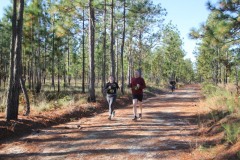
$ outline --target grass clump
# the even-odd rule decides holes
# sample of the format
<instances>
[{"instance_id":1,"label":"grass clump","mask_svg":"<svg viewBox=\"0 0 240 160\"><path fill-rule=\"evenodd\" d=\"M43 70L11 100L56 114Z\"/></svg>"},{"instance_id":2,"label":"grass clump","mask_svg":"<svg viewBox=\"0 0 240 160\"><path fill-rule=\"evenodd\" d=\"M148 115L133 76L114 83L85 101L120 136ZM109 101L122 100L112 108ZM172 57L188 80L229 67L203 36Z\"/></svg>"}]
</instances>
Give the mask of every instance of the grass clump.
<instances>
[{"instance_id":1,"label":"grass clump","mask_svg":"<svg viewBox=\"0 0 240 160\"><path fill-rule=\"evenodd\" d=\"M217 85L204 83L202 86L203 93L205 94L205 98L203 102L202 101L200 107L205 108L208 114L207 118L211 119L214 123L220 123L220 125L225 134L225 141L229 143L230 144L234 144L239 140L240 130L240 123L237 117L240 117L240 110L239 97L234 89L233 84L231 85Z\"/></svg>"},{"instance_id":2,"label":"grass clump","mask_svg":"<svg viewBox=\"0 0 240 160\"><path fill-rule=\"evenodd\" d=\"M240 123L234 123L230 124L222 124L223 129L224 127L225 135L225 140L229 143L231 144L235 144L237 142L240 132Z\"/></svg>"}]
</instances>

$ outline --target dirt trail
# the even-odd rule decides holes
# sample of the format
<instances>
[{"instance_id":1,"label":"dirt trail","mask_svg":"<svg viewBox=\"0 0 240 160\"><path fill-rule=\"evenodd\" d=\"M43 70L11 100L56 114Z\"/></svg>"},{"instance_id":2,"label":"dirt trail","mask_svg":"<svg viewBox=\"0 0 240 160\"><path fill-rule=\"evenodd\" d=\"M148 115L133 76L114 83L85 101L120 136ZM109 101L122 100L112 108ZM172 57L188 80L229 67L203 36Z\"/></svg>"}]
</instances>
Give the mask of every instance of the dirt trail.
<instances>
[{"instance_id":1,"label":"dirt trail","mask_svg":"<svg viewBox=\"0 0 240 160\"><path fill-rule=\"evenodd\" d=\"M196 138L194 135L197 129L197 125L193 122L196 120L196 104L199 98L199 87L196 85L189 85L182 89L176 90L174 94L168 93L151 98L144 101L143 119L136 121L132 121L132 107L128 106L124 108L116 110L116 115L112 121L107 120L107 112L88 118L83 118L77 121L59 125L49 128L34 132L30 135L22 138L12 143L0 145L0 159L33 159L56 160L69 159L73 160L82 159L100 159L105 160L112 159L152 159L173 160L186 159L191 156L190 151L196 144ZM77 128L79 124L81 127Z\"/></svg>"}]
</instances>

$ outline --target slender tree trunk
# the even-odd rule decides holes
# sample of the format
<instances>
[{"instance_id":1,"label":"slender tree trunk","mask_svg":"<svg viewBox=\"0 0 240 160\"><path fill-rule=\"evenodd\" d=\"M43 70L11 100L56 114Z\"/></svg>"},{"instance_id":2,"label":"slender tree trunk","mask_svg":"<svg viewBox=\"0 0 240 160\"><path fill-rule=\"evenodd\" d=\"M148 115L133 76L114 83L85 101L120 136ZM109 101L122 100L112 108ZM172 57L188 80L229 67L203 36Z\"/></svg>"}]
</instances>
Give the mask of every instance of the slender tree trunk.
<instances>
[{"instance_id":1,"label":"slender tree trunk","mask_svg":"<svg viewBox=\"0 0 240 160\"><path fill-rule=\"evenodd\" d=\"M21 76L20 81L20 83L24 97L26 104L24 107L24 113L25 111L24 115L26 116L30 114L30 103L29 98L25 85L25 81Z\"/></svg>"},{"instance_id":2,"label":"slender tree trunk","mask_svg":"<svg viewBox=\"0 0 240 160\"><path fill-rule=\"evenodd\" d=\"M216 86L219 82L218 79L219 81L219 60L216 60L217 64L216 62L216 69L215 74L216 76L215 81ZM217 48L217 58L219 58L219 48Z\"/></svg>"},{"instance_id":3,"label":"slender tree trunk","mask_svg":"<svg viewBox=\"0 0 240 160\"><path fill-rule=\"evenodd\" d=\"M64 65L63 80L64 78L64 90L66 90L67 85L67 81L66 70L66 66Z\"/></svg>"},{"instance_id":4,"label":"slender tree trunk","mask_svg":"<svg viewBox=\"0 0 240 160\"><path fill-rule=\"evenodd\" d=\"M29 91L31 88L31 72L30 65L31 61L30 63L31 59L30 55L29 54L29 59L27 67L28 77L27 76L28 82L29 87L28 85Z\"/></svg>"},{"instance_id":5,"label":"slender tree trunk","mask_svg":"<svg viewBox=\"0 0 240 160\"><path fill-rule=\"evenodd\" d=\"M66 89L67 83L67 79L66 72L67 74L66 64L64 64L67 62L63 62L65 63L63 64L64 66L64 67L63 71L64 69L63 73L64 87L64 91ZM66 59L67 58L63 59L66 60Z\"/></svg>"},{"instance_id":6,"label":"slender tree trunk","mask_svg":"<svg viewBox=\"0 0 240 160\"><path fill-rule=\"evenodd\" d=\"M126 18L126 0L124 0L124 4L123 8L124 6L123 15L123 28L122 37L121 52L121 93L124 94L124 65L123 61L124 63L123 56L124 50L125 38L125 34Z\"/></svg>"},{"instance_id":7,"label":"slender tree trunk","mask_svg":"<svg viewBox=\"0 0 240 160\"><path fill-rule=\"evenodd\" d=\"M46 20L44 19L45 34L44 49L44 60L43 75L43 82L45 86L46 80L47 71L46 73L47 70L46 68L46 64L47 50L47 41L48 37L47 30Z\"/></svg>"},{"instance_id":8,"label":"slender tree trunk","mask_svg":"<svg viewBox=\"0 0 240 160\"><path fill-rule=\"evenodd\" d=\"M65 91L67 84L67 75L68 71L67 73L66 63L68 63L68 56L69 54L68 49L69 45L68 47L69 40L67 36L68 42L66 48L67 54L66 58L64 54L64 58L63 71L63 76L64 86L63 86Z\"/></svg>"},{"instance_id":9,"label":"slender tree trunk","mask_svg":"<svg viewBox=\"0 0 240 160\"><path fill-rule=\"evenodd\" d=\"M22 65L21 63L22 67L22 77L26 82L26 73L27 75L26 70L27 62L25 61L27 61L25 57L26 57L25 54L25 50L22 50ZM23 39L24 39L24 38L23 37Z\"/></svg>"},{"instance_id":10,"label":"slender tree trunk","mask_svg":"<svg viewBox=\"0 0 240 160\"><path fill-rule=\"evenodd\" d=\"M131 76L132 77L135 69L134 66L134 60L132 56L131 55L130 64L131 68L130 66L131 70L130 74L131 73L130 77Z\"/></svg>"},{"instance_id":11,"label":"slender tree trunk","mask_svg":"<svg viewBox=\"0 0 240 160\"><path fill-rule=\"evenodd\" d=\"M130 63L130 59L128 62L128 67L127 80L128 84L132 83L131 82L131 72Z\"/></svg>"},{"instance_id":12,"label":"slender tree trunk","mask_svg":"<svg viewBox=\"0 0 240 160\"><path fill-rule=\"evenodd\" d=\"M8 81L7 74L8 71L11 72L7 69L12 66L8 65L8 64L5 60L4 62L4 71L3 82L3 84L4 82L3 87L6 88L6 81ZM9 53L11 54L11 44L9 47ZM11 62L11 55L10 56L10 64ZM6 55L4 59L7 59L7 57Z\"/></svg>"},{"instance_id":13,"label":"slender tree trunk","mask_svg":"<svg viewBox=\"0 0 240 160\"><path fill-rule=\"evenodd\" d=\"M31 18L31 56L32 54L31 61L31 68L30 66L31 70L31 85L30 85L32 90L33 88L34 90L34 77L35 79L34 73L35 75L34 70L33 61L35 60L34 49L34 45L33 47L34 43L34 38L33 23L33 18Z\"/></svg>"},{"instance_id":14,"label":"slender tree trunk","mask_svg":"<svg viewBox=\"0 0 240 160\"><path fill-rule=\"evenodd\" d=\"M71 82L70 68L70 41L68 36L68 66L67 71L68 83L69 87Z\"/></svg>"},{"instance_id":15,"label":"slender tree trunk","mask_svg":"<svg viewBox=\"0 0 240 160\"><path fill-rule=\"evenodd\" d=\"M114 24L113 26L114 20L114 0L111 0L111 38L110 36L111 40L110 50L111 62L111 74L115 79L115 57L113 48L114 44L114 34L113 36L114 28Z\"/></svg>"},{"instance_id":16,"label":"slender tree trunk","mask_svg":"<svg viewBox=\"0 0 240 160\"><path fill-rule=\"evenodd\" d=\"M82 70L82 93L85 93L85 11L83 7L83 19L82 26L83 30L82 37L82 53L83 51L82 56L83 56L82 59L83 57Z\"/></svg>"},{"instance_id":17,"label":"slender tree trunk","mask_svg":"<svg viewBox=\"0 0 240 160\"><path fill-rule=\"evenodd\" d=\"M43 76L43 83L45 86L46 80L46 50L44 53L44 63Z\"/></svg>"},{"instance_id":18,"label":"slender tree trunk","mask_svg":"<svg viewBox=\"0 0 240 160\"><path fill-rule=\"evenodd\" d=\"M116 58L116 79L115 77L116 81L117 82L118 82L119 74L119 68L118 70L119 66L119 61L118 54L119 56L118 51L118 36L116 39L116 46L115 48L116 52L115 50L116 54L115 52Z\"/></svg>"},{"instance_id":19,"label":"slender tree trunk","mask_svg":"<svg viewBox=\"0 0 240 160\"><path fill-rule=\"evenodd\" d=\"M1 32L2 37L1 35L1 49L0 56L1 54L0 61L0 71L1 69L0 74L0 89L2 85L3 72L4 72L3 55L3 38L4 40L3 35L3 29Z\"/></svg>"},{"instance_id":20,"label":"slender tree trunk","mask_svg":"<svg viewBox=\"0 0 240 160\"><path fill-rule=\"evenodd\" d=\"M132 36L133 38L132 34L134 33L130 32L130 37L128 51L128 70L129 68L128 73L128 84L130 84L131 79L133 71L133 64L132 66L133 62L133 58L132 57L133 53L131 52L133 52L133 48L131 47L132 41Z\"/></svg>"},{"instance_id":21,"label":"slender tree trunk","mask_svg":"<svg viewBox=\"0 0 240 160\"><path fill-rule=\"evenodd\" d=\"M106 82L106 16L107 12L106 5L106 0L104 0L104 13L103 17L104 15L104 21L103 19L104 23L103 39L103 61L102 66L103 64L102 69L102 93L104 94L103 90Z\"/></svg>"},{"instance_id":22,"label":"slender tree trunk","mask_svg":"<svg viewBox=\"0 0 240 160\"><path fill-rule=\"evenodd\" d=\"M93 4L93 0L89 0L89 68L90 78L89 93L90 95L89 100L90 102L94 102L96 101L95 92L95 72L94 55L94 49L95 33L94 34L95 30L94 28L95 26L95 20Z\"/></svg>"},{"instance_id":23,"label":"slender tree trunk","mask_svg":"<svg viewBox=\"0 0 240 160\"><path fill-rule=\"evenodd\" d=\"M235 75L236 81L236 85L235 83L236 87L237 95L240 95L240 92L238 84L239 80L238 77L239 79L238 71L239 73L238 69L238 66L236 64L236 77Z\"/></svg>"},{"instance_id":24,"label":"slender tree trunk","mask_svg":"<svg viewBox=\"0 0 240 160\"><path fill-rule=\"evenodd\" d=\"M24 109L25 111L24 115L29 115L30 111L30 103L29 98L25 85L25 79L21 76L23 76L22 74L23 70L22 55L22 36L23 32L22 34L23 26L23 18L24 4L24 0L21 0L20 5L19 17L18 24L18 42L17 47L18 45L17 54L18 56L19 54L19 78L20 86L21 86L24 97L26 104ZM39 55L40 53L40 48L39 50ZM40 58L40 55L39 56Z\"/></svg>"},{"instance_id":25,"label":"slender tree trunk","mask_svg":"<svg viewBox=\"0 0 240 160\"><path fill-rule=\"evenodd\" d=\"M40 59L41 55L41 44L40 35L38 35L38 53L36 57L36 64L35 62L36 70L36 80L35 91L36 93L40 93L42 84L41 81L41 67L42 69L41 64L41 57Z\"/></svg>"},{"instance_id":26,"label":"slender tree trunk","mask_svg":"<svg viewBox=\"0 0 240 160\"><path fill-rule=\"evenodd\" d=\"M100 73L101 68L99 67L98 66L97 75L97 86L98 88L100 83L101 77L101 71ZM98 61L97 64L101 64L101 57L98 57ZM100 84L100 86L101 86L101 85Z\"/></svg>"},{"instance_id":27,"label":"slender tree trunk","mask_svg":"<svg viewBox=\"0 0 240 160\"><path fill-rule=\"evenodd\" d=\"M127 76L128 80L128 84L130 84L131 80L132 70L132 51L131 46L129 50L128 64L128 78ZM130 44L131 44L131 43L130 42Z\"/></svg>"},{"instance_id":28,"label":"slender tree trunk","mask_svg":"<svg viewBox=\"0 0 240 160\"><path fill-rule=\"evenodd\" d=\"M58 88L58 90L56 91L60 92L60 56L56 56L59 57L57 59L58 65L57 70L58 74L57 72L58 80L58 84L57 82L58 86L57 84Z\"/></svg>"},{"instance_id":29,"label":"slender tree trunk","mask_svg":"<svg viewBox=\"0 0 240 160\"><path fill-rule=\"evenodd\" d=\"M6 87L7 75L6 74L8 70L7 67L8 69L7 65L8 66L5 61L4 66L4 71L3 84L4 89Z\"/></svg>"},{"instance_id":30,"label":"slender tree trunk","mask_svg":"<svg viewBox=\"0 0 240 160\"><path fill-rule=\"evenodd\" d=\"M52 46L52 84L51 84L54 89L55 92L55 82L54 78L55 72L54 65L55 51L55 30L54 29L55 25L54 27L55 23L55 16L54 14L53 21L53 31Z\"/></svg>"},{"instance_id":31,"label":"slender tree trunk","mask_svg":"<svg viewBox=\"0 0 240 160\"><path fill-rule=\"evenodd\" d=\"M139 47L139 63L138 61L139 65L138 69L140 73L140 75L142 75L141 71L142 73L142 33L140 30L139 35L139 45L138 43Z\"/></svg>"},{"instance_id":32,"label":"slender tree trunk","mask_svg":"<svg viewBox=\"0 0 240 160\"><path fill-rule=\"evenodd\" d=\"M229 63L228 56L228 52L226 52L227 56L227 61L225 66L226 72L225 74L226 84L228 83L228 75L230 74L229 71L230 73L229 68Z\"/></svg>"}]
</instances>

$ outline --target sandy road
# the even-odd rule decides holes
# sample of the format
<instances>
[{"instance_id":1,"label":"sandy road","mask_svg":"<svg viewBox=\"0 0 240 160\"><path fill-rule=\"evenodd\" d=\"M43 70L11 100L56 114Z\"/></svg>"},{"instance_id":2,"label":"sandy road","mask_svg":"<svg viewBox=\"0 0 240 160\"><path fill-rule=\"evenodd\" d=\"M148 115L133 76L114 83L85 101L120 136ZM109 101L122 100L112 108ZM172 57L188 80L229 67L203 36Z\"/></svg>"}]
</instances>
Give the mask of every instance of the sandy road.
<instances>
[{"instance_id":1,"label":"sandy road","mask_svg":"<svg viewBox=\"0 0 240 160\"><path fill-rule=\"evenodd\" d=\"M196 140L194 133L197 129L197 125L192 122L196 119L196 104L199 98L199 87L196 85L190 85L178 90L174 94L168 93L151 98L144 101L143 119L136 121L132 121L132 107L128 106L124 108L116 110L116 115L112 121L107 120L107 112L88 118L83 118L78 121L71 122L66 124L62 124L35 132L12 143L0 145L0 159L12 159L55 160L59 160L68 159L72 160L83 159L100 159L104 160L121 159L154 159L173 160L186 159L190 154L190 150L195 146ZM80 124L81 128L76 127Z\"/></svg>"}]
</instances>

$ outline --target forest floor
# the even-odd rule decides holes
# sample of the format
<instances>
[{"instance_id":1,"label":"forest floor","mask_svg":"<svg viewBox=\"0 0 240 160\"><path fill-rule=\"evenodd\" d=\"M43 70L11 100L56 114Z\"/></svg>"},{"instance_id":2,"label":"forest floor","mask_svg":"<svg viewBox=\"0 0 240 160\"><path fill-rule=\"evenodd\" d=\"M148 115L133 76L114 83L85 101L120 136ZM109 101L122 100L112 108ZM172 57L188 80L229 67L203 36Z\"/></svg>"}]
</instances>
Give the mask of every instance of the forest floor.
<instances>
[{"instance_id":1,"label":"forest floor","mask_svg":"<svg viewBox=\"0 0 240 160\"><path fill-rule=\"evenodd\" d=\"M110 121L107 119L108 115L107 111L98 113L87 117L73 119L72 121L47 128L34 129L29 134L7 141L2 141L0 145L0 159L15 159L54 160L63 160L68 159L72 160L85 159L100 159L104 160L113 159L150 159L173 160L191 160L208 159L201 156L201 152L193 152L198 146L201 140L199 136L198 118L197 109L199 100L202 96L200 92L200 85L189 85L177 90L173 94L169 92L158 94L149 98L144 100L143 118L136 121L132 121L132 106L118 103L122 106L116 109L116 116ZM129 103L129 99L121 100ZM25 119L25 123L29 121ZM44 121L43 116L41 121Z\"/></svg>"}]
</instances>

